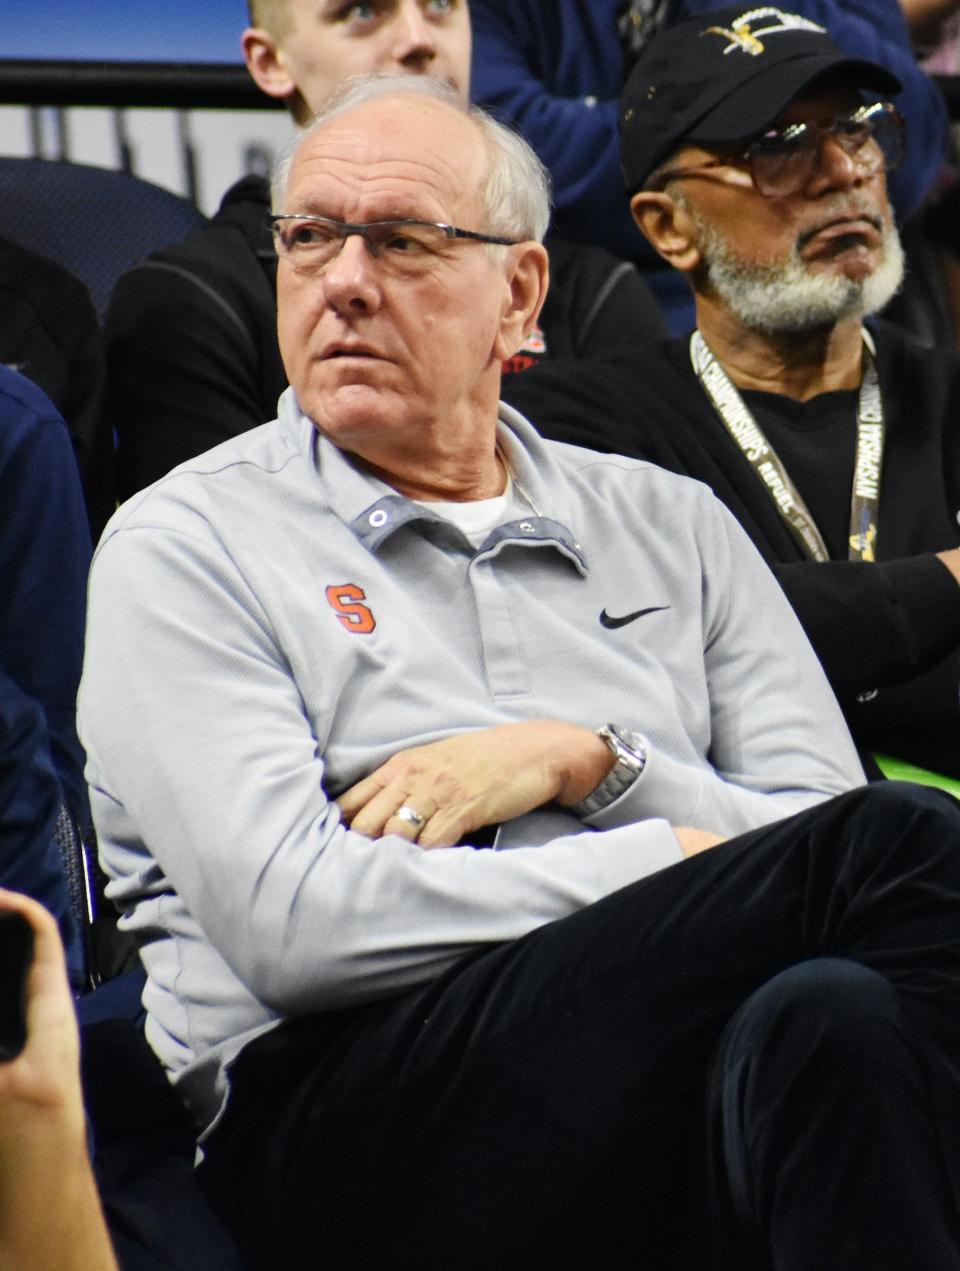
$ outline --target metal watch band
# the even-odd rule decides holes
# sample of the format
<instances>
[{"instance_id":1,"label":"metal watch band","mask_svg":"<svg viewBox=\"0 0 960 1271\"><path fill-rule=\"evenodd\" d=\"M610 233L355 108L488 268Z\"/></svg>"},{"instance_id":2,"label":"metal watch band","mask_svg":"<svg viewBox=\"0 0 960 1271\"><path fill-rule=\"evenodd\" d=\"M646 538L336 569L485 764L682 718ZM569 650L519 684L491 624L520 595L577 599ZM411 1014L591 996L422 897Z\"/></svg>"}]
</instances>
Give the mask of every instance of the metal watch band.
<instances>
[{"instance_id":1,"label":"metal watch band","mask_svg":"<svg viewBox=\"0 0 960 1271\"><path fill-rule=\"evenodd\" d=\"M645 741L639 734L609 723L595 730L615 757L615 762L609 773L583 800L571 806L571 811L582 819L594 814L611 804L630 787L644 771L647 758Z\"/></svg>"}]
</instances>

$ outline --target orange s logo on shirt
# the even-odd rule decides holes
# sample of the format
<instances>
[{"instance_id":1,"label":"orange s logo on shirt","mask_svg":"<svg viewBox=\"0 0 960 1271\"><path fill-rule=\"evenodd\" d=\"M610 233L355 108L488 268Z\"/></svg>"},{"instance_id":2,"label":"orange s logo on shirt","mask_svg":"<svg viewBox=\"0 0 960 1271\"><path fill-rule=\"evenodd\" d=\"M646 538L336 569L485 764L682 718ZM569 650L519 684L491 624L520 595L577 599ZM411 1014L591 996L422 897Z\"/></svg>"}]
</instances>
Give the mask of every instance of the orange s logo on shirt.
<instances>
[{"instance_id":1,"label":"orange s logo on shirt","mask_svg":"<svg viewBox=\"0 0 960 1271\"><path fill-rule=\"evenodd\" d=\"M356 584L347 584L327 586L325 594L328 602L335 612L338 619L345 629L355 634L369 634L376 628L376 621L371 611L365 604L356 603L366 599L364 591Z\"/></svg>"}]
</instances>

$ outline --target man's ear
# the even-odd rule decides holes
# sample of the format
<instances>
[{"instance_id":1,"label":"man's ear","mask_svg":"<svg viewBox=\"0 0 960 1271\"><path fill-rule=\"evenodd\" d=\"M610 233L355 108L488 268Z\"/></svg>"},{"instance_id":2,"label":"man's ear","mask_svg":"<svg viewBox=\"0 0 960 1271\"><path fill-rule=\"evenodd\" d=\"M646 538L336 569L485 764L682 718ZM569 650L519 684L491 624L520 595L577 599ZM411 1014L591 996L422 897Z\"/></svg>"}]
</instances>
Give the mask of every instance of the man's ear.
<instances>
[{"instance_id":1,"label":"man's ear","mask_svg":"<svg viewBox=\"0 0 960 1271\"><path fill-rule=\"evenodd\" d=\"M691 273L700 263L701 255L696 243L695 225L688 212L666 193L651 191L640 191L630 200L630 209L636 224L651 244L666 262L683 273Z\"/></svg>"},{"instance_id":2,"label":"man's ear","mask_svg":"<svg viewBox=\"0 0 960 1271\"><path fill-rule=\"evenodd\" d=\"M500 361L505 361L520 349L534 328L546 297L549 281L549 264L546 250L539 242L529 241L507 250L514 258L507 279L509 289L494 347L496 354Z\"/></svg>"},{"instance_id":3,"label":"man's ear","mask_svg":"<svg viewBox=\"0 0 960 1271\"><path fill-rule=\"evenodd\" d=\"M247 28L242 33L241 44L248 71L260 90L275 98L288 99L295 93L297 87L289 71L284 54L273 37L263 28Z\"/></svg>"}]
</instances>

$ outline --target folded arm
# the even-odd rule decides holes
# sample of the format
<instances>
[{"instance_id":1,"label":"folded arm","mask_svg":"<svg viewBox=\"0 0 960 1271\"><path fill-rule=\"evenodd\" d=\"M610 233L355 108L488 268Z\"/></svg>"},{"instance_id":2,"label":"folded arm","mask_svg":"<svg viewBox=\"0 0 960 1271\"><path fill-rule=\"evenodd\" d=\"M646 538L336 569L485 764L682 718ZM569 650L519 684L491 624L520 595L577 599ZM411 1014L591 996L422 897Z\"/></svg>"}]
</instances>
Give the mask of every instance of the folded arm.
<instances>
[{"instance_id":1,"label":"folded arm","mask_svg":"<svg viewBox=\"0 0 960 1271\"><path fill-rule=\"evenodd\" d=\"M325 788L323 749L270 621L243 578L217 546L189 537L136 531L114 537L101 548L91 582L91 617L80 709L102 854L116 881L110 885L112 898L149 927L178 896L209 942L259 1000L280 1014L327 1008L383 996L426 981L478 946L511 939L681 858L676 840L662 820L600 834L574 834L510 852L426 850L391 832L372 838L347 827ZM330 683L330 712L343 687Z\"/></svg>"},{"instance_id":2,"label":"folded arm","mask_svg":"<svg viewBox=\"0 0 960 1271\"><path fill-rule=\"evenodd\" d=\"M555 720L523 722L461 735L399 753L372 774L343 793L337 800L341 813L354 831L373 837L394 833L426 848L452 846L473 830L520 816L552 800L565 807L580 801L598 785L614 763L612 754L593 730ZM724 841L721 835L688 827L671 827L685 857ZM422 827L397 814L405 806L425 819Z\"/></svg>"}]
</instances>

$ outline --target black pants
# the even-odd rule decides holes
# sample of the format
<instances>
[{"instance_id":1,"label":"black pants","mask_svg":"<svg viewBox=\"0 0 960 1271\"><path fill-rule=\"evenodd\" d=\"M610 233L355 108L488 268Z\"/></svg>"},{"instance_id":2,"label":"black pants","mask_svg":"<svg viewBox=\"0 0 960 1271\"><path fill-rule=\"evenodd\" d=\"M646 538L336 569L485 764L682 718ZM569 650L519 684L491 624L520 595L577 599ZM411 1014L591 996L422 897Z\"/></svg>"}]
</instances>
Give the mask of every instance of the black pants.
<instances>
[{"instance_id":1,"label":"black pants","mask_svg":"<svg viewBox=\"0 0 960 1271\"><path fill-rule=\"evenodd\" d=\"M328 1268L332 1271L516 1271L529 1269L699 1271L958 1271L960 1262L960 806L940 792L890 783L861 789L685 861L512 943L474 954L426 989L363 1009L290 1021L248 1046L235 1064L227 1110L200 1171L206 1187L257 1268Z\"/></svg>"}]
</instances>

